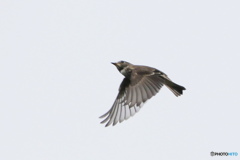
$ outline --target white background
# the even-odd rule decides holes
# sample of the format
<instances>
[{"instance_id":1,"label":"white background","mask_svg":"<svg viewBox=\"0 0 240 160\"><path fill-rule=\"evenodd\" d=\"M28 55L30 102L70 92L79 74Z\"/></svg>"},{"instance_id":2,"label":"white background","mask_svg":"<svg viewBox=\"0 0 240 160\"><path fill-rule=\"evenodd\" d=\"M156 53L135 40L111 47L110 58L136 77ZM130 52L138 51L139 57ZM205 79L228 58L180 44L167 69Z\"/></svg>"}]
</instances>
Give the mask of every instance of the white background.
<instances>
[{"instance_id":1,"label":"white background","mask_svg":"<svg viewBox=\"0 0 240 160\"><path fill-rule=\"evenodd\" d=\"M178 160L236 159L240 157L211 157L209 152L240 152L240 115L239 88L240 78L239 74L240 46L240 2L236 0L225 1L221 0L183 1L172 0L164 1L123 0L119 1L95 0L82 1L78 0L61 1L53 0L31 1L1 0L0 9L0 160L94 160L98 159L111 160L149 159L154 160L164 159ZM98 122L102 121L98 117L108 111L115 99L123 77L111 63L120 60L125 60L135 64L140 64L154 67L164 72L175 82L187 88L182 97L177 98L165 87L154 97L144 105L143 109L133 117L126 121L113 127L105 127Z\"/></svg>"}]
</instances>

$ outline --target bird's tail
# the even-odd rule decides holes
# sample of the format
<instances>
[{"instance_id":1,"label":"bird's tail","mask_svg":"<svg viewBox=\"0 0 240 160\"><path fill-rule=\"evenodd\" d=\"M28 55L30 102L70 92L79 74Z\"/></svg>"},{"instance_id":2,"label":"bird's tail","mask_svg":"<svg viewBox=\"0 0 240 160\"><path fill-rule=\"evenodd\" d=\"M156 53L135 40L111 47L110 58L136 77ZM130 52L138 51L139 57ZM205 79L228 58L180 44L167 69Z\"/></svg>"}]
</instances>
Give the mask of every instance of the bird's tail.
<instances>
[{"instance_id":1,"label":"bird's tail","mask_svg":"<svg viewBox=\"0 0 240 160\"><path fill-rule=\"evenodd\" d=\"M171 81L172 80L165 79L165 85L173 92L175 96L179 96L183 94L183 90L186 90L185 87L179 85Z\"/></svg>"}]
</instances>

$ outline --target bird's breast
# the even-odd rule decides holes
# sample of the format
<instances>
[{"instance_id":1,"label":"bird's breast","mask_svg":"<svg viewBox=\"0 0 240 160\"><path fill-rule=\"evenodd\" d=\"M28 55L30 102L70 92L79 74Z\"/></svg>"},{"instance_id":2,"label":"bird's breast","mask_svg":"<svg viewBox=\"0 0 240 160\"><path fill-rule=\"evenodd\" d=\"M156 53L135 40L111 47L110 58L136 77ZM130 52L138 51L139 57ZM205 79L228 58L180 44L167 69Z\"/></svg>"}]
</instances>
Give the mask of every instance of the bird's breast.
<instances>
[{"instance_id":1,"label":"bird's breast","mask_svg":"<svg viewBox=\"0 0 240 160\"><path fill-rule=\"evenodd\" d=\"M130 78L132 71L130 68L125 68L121 70L120 73L126 77L126 78Z\"/></svg>"}]
</instances>

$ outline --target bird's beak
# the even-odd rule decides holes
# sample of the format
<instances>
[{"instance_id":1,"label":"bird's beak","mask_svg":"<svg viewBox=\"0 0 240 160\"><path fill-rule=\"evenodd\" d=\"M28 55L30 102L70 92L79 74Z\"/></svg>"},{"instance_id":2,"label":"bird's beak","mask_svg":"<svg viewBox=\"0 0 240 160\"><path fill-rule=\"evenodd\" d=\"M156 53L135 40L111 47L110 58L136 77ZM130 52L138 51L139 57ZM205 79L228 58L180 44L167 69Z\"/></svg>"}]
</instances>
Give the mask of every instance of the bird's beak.
<instances>
[{"instance_id":1,"label":"bird's beak","mask_svg":"<svg viewBox=\"0 0 240 160\"><path fill-rule=\"evenodd\" d=\"M111 62L113 65L117 66L117 63Z\"/></svg>"}]
</instances>

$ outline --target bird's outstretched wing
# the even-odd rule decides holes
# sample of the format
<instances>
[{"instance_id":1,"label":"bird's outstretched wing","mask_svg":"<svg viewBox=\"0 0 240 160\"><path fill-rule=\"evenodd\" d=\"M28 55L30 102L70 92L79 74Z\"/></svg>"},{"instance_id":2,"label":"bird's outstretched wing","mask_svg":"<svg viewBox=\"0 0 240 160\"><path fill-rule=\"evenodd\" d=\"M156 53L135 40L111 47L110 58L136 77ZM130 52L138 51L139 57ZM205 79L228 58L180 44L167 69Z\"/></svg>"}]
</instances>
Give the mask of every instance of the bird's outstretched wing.
<instances>
[{"instance_id":1,"label":"bird's outstretched wing","mask_svg":"<svg viewBox=\"0 0 240 160\"><path fill-rule=\"evenodd\" d=\"M118 95L113 105L109 111L100 117L101 118L106 118L100 123L107 123L106 127L112 124L115 125L119 122L126 120L140 110L144 103L155 95L156 95L163 85L164 83L164 78L160 76L154 72L150 71L142 72L136 71L136 73L132 73L131 80L130 80L126 78L125 77L120 86Z\"/></svg>"}]
</instances>

